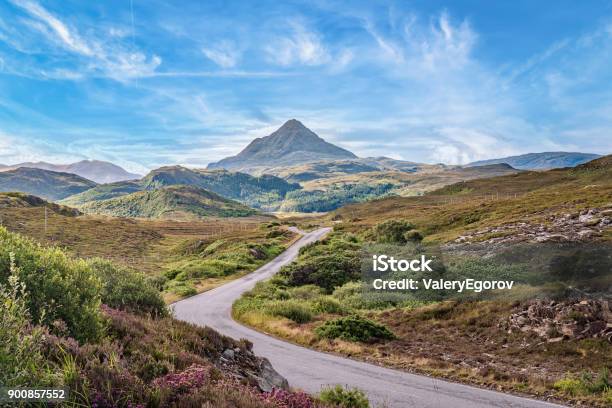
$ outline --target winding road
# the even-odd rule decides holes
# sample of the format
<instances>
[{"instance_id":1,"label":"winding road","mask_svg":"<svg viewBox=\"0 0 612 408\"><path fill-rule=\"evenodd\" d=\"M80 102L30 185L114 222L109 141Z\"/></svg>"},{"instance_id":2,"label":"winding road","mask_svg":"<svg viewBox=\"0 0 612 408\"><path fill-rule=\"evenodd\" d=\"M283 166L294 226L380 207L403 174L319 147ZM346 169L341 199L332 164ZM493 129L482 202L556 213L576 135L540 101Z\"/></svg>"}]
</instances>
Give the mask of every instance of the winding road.
<instances>
[{"instance_id":1,"label":"winding road","mask_svg":"<svg viewBox=\"0 0 612 408\"><path fill-rule=\"evenodd\" d=\"M276 370L288 380L291 386L302 389L310 393L318 393L324 385L344 384L364 390L375 407L380 404L385 407L444 408L485 408L494 407L523 408L550 408L558 405L418 375L407 373L312 350L277 339L238 324L231 317L232 304L245 292L251 289L259 281L269 278L296 258L300 248L325 236L331 228L322 228L306 234L279 256L253 273L214 289L178 302L172 306L176 318L203 326L209 326L224 334L237 339L245 338L253 342L255 354L268 358Z\"/></svg>"}]
</instances>

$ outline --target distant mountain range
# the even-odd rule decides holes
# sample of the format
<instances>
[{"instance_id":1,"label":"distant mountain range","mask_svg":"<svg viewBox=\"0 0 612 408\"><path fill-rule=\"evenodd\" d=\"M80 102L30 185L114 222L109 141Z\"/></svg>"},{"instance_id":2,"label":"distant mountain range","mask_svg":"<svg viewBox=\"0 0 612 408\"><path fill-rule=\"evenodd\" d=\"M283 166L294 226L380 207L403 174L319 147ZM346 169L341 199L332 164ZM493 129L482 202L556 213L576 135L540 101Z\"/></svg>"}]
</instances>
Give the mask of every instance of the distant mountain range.
<instances>
[{"instance_id":1,"label":"distant mountain range","mask_svg":"<svg viewBox=\"0 0 612 408\"><path fill-rule=\"evenodd\" d=\"M0 192L20 192L35 195L53 201L62 199L67 197L90 189L98 185L97 183L74 174L70 173L57 172L33 168L21 167L16 169L0 172Z\"/></svg>"},{"instance_id":2,"label":"distant mountain range","mask_svg":"<svg viewBox=\"0 0 612 408\"><path fill-rule=\"evenodd\" d=\"M110 183L118 181L137 179L141 178L141 175L128 172L119 166L109 162L94 160L84 160L70 164L53 164L45 162L27 162L14 165L0 165L0 171L4 171L11 170L23 167L40 169L66 173L71 173L99 183Z\"/></svg>"},{"instance_id":3,"label":"distant mountain range","mask_svg":"<svg viewBox=\"0 0 612 408\"><path fill-rule=\"evenodd\" d=\"M218 162L209 164L207 169L226 169L253 173L266 168L282 166L291 166L304 163L309 163L328 160L357 159L356 154L325 141L297 120L291 119L285 123L277 130L268 136L255 139L237 155L223 159Z\"/></svg>"},{"instance_id":4,"label":"distant mountain range","mask_svg":"<svg viewBox=\"0 0 612 408\"><path fill-rule=\"evenodd\" d=\"M543 170L556 168L573 167L601 157L601 155L596 154L572 152L544 152L540 153L532 153L495 159L478 161L469 164L466 166L479 166L493 164L506 163L517 169L526 170Z\"/></svg>"},{"instance_id":5,"label":"distant mountain range","mask_svg":"<svg viewBox=\"0 0 612 408\"><path fill-rule=\"evenodd\" d=\"M0 166L0 191L19 191L57 201L85 212L124 216L189 219L195 217L211 216L250 215L257 211L313 212L329 211L345 205L393 195L406 196L420 195L456 182L512 174L525 170L540 170L558 167L572 167L600 156L594 154L559 152L536 153L475 162L465 166L420 163L381 157L360 158L349 151L325 141L297 120L291 119L269 136L255 139L237 155L210 164L207 169L192 169L180 166L166 166L151 171L142 178L111 163L99 161L84 161L67 165L56 165L43 162L21 164L14 166Z\"/></svg>"}]
</instances>

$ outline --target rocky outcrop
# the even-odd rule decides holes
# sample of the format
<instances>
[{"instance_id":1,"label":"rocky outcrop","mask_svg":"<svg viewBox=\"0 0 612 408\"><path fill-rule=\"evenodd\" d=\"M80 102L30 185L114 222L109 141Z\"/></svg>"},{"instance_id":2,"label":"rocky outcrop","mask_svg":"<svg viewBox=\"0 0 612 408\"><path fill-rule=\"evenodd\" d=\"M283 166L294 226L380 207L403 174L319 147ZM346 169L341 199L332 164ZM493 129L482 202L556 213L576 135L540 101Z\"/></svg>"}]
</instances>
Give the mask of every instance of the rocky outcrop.
<instances>
[{"instance_id":1,"label":"rocky outcrop","mask_svg":"<svg viewBox=\"0 0 612 408\"><path fill-rule=\"evenodd\" d=\"M556 342L571 339L598 338L605 338L612 343L612 315L611 302L607 300L589 300L559 302L548 300L535 300L524 305L522 310L509 316L507 320L500 323L500 327L511 333L516 331L527 332L534 332L548 342Z\"/></svg>"},{"instance_id":2,"label":"rocky outcrop","mask_svg":"<svg viewBox=\"0 0 612 408\"><path fill-rule=\"evenodd\" d=\"M522 242L532 242L536 243L551 242L585 242L593 240L601 236L606 229L612 228L612 208L591 208L575 213L568 213L560 215L549 215L539 224L524 222L511 223L498 226L485 228L459 237L450 244L451 247L456 245L477 243L482 244L510 244Z\"/></svg>"},{"instance_id":3,"label":"rocky outcrop","mask_svg":"<svg viewBox=\"0 0 612 408\"><path fill-rule=\"evenodd\" d=\"M274 369L268 359L255 356L249 343L246 347L238 347L231 349L225 349L222 353L216 365L224 372L230 372L237 380L246 380L257 386L262 392L270 392L274 389L289 389L288 381Z\"/></svg>"}]
</instances>

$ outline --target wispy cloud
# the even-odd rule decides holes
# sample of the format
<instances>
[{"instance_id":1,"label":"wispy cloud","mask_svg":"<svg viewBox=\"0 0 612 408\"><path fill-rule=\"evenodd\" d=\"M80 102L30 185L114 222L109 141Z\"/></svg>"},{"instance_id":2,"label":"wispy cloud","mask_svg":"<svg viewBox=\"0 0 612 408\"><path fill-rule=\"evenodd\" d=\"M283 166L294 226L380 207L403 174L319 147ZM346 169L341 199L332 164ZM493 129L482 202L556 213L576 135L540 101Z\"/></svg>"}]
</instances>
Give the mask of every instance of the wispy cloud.
<instances>
[{"instance_id":1,"label":"wispy cloud","mask_svg":"<svg viewBox=\"0 0 612 408\"><path fill-rule=\"evenodd\" d=\"M39 70L40 77L64 79L77 79L89 75L97 76L101 75L118 80L124 80L149 74L155 71L162 61L160 57L154 54L148 55L140 51L133 49L133 45L125 44L121 42L124 36L116 30L110 33L82 35L77 28L68 24L38 3L30 0L17 1L10 0L13 4L26 12L33 19L25 22L29 27L37 30L44 36L45 40L57 45L77 57L81 58L81 62L74 67L54 67Z\"/></svg>"},{"instance_id":2,"label":"wispy cloud","mask_svg":"<svg viewBox=\"0 0 612 408\"><path fill-rule=\"evenodd\" d=\"M237 63L240 57L240 50L238 49L236 44L228 40L223 40L210 47L204 47L202 50L205 56L221 67L224 68L233 68Z\"/></svg>"},{"instance_id":3,"label":"wispy cloud","mask_svg":"<svg viewBox=\"0 0 612 408\"><path fill-rule=\"evenodd\" d=\"M296 64L310 65L313 66L325 64L331 61L331 56L328 50L321 40L320 34L313 30L309 30L300 22L293 20L288 22L289 31L286 35L277 38L264 48L270 62L283 66L288 66Z\"/></svg>"}]
</instances>

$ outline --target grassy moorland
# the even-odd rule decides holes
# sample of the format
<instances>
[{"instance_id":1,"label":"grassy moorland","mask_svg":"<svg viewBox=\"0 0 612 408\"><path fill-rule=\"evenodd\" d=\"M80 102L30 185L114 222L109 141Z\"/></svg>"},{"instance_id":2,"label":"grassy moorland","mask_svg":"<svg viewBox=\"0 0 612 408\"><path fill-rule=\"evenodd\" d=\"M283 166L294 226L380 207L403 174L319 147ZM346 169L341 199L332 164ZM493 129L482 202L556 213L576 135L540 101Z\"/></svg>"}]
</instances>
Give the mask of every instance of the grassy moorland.
<instances>
[{"instance_id":1,"label":"grassy moorland","mask_svg":"<svg viewBox=\"0 0 612 408\"><path fill-rule=\"evenodd\" d=\"M213 287L255 269L279 253L295 238L293 234L267 216L232 218L210 218L185 222L173 220L151 220L84 215L73 209L49 203L36 197L20 194L0 194L0 220L7 229L33 238L40 243L62 247L70 255L86 258L97 257L113 261L119 265L144 272L151 278L154 285L163 291L165 299L172 301Z\"/></svg>"},{"instance_id":2,"label":"grassy moorland","mask_svg":"<svg viewBox=\"0 0 612 408\"><path fill-rule=\"evenodd\" d=\"M610 270L605 268L605 256L610 253L612 206L612 158L608 156L573 169L531 172L454 184L421 197L387 199L345 207L327 215L327 220L335 223L335 231L326 240L303 249L298 260L269 281L260 283L234 305L234 316L245 324L303 345L397 368L513 392L517 392L591 406L609 406L612 402L612 391L609 371L612 367L612 344L605 328L612 316L608 289L611 282ZM515 279L518 287L506 295L453 297L400 296L395 298L363 291L361 261L363 248L380 243L398 246L419 245L444 250L446 263L443 276L447 279L471 277ZM525 245L536 253L545 252L548 243L597 249L603 267L592 273L589 257L565 251L562 256L528 268L529 260L520 257L509 263L499 261L513 245Z\"/></svg>"}]
</instances>

